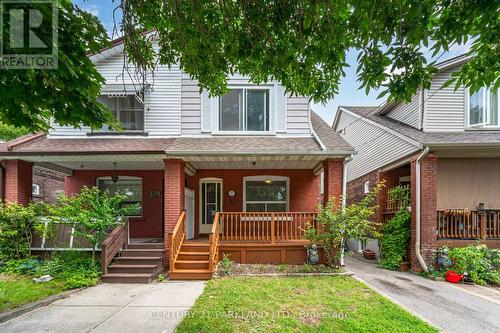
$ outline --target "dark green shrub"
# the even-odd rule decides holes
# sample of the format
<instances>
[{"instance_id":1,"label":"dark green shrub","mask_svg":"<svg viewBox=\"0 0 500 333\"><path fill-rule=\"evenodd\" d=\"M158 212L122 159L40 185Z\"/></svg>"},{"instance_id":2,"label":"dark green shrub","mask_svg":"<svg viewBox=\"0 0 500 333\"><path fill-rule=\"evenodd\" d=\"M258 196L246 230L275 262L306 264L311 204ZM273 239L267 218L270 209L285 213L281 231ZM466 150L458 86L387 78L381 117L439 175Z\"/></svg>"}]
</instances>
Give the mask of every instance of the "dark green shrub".
<instances>
[{"instance_id":1,"label":"dark green shrub","mask_svg":"<svg viewBox=\"0 0 500 333\"><path fill-rule=\"evenodd\" d=\"M406 260L406 253L408 244L410 237L411 213L404 208L397 212L393 219L389 221L382 226L382 235L379 241L381 253L381 259L380 263L382 267L389 269L398 270L402 262Z\"/></svg>"},{"instance_id":2,"label":"dark green shrub","mask_svg":"<svg viewBox=\"0 0 500 333\"><path fill-rule=\"evenodd\" d=\"M5 262L5 264L0 271L7 273L18 274L22 275L31 274L35 274L42 265L43 263L42 261L36 258L28 258L24 259L13 259Z\"/></svg>"},{"instance_id":3,"label":"dark green shrub","mask_svg":"<svg viewBox=\"0 0 500 333\"><path fill-rule=\"evenodd\" d=\"M452 269L462 274L466 272L469 274L474 283L482 285L486 283L491 284L500 284L500 249L488 249L486 245L481 245L470 245L466 247L457 247L449 250L449 256L453 263L451 269Z\"/></svg>"}]
</instances>

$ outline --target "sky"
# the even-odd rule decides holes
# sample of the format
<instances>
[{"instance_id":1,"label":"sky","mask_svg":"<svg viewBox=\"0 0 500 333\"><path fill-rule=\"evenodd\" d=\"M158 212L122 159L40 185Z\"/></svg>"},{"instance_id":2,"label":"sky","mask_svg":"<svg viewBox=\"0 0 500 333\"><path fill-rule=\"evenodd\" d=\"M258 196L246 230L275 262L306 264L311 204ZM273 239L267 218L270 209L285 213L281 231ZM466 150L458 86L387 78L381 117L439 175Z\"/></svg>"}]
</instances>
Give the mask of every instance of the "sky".
<instances>
[{"instance_id":1,"label":"sky","mask_svg":"<svg viewBox=\"0 0 500 333\"><path fill-rule=\"evenodd\" d=\"M332 124L338 105L374 106L382 104L383 100L377 99L379 91L372 91L367 95L363 89L359 90L359 84L356 80L357 56L357 52L354 50L347 53L347 62L350 66L346 71L346 76L341 79L339 93L335 97L324 104L313 104L312 109L322 117L328 124ZM98 17L101 21L103 25L111 36L113 31L113 11L119 4L120 0L74 0L73 2L82 9L87 11ZM451 47L449 52L440 57L438 61L442 61L460 55L468 51L470 47L470 43L463 45L455 45ZM121 18L121 11L117 10L114 18L118 25ZM430 60L431 52L428 52L427 58ZM117 38L116 35L111 37Z\"/></svg>"}]
</instances>

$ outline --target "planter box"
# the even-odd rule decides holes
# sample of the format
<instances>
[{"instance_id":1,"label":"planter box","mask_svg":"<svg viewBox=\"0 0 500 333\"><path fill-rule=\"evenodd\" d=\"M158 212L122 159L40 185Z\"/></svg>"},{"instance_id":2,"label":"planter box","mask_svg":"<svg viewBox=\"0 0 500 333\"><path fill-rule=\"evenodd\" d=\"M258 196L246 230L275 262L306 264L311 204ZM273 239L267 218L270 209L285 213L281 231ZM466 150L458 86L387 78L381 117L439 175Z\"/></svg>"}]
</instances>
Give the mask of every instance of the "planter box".
<instances>
[{"instance_id":1,"label":"planter box","mask_svg":"<svg viewBox=\"0 0 500 333\"><path fill-rule=\"evenodd\" d=\"M362 251L363 255L366 259L370 259L371 260L375 259L375 253L374 251L369 249L366 249Z\"/></svg>"}]
</instances>

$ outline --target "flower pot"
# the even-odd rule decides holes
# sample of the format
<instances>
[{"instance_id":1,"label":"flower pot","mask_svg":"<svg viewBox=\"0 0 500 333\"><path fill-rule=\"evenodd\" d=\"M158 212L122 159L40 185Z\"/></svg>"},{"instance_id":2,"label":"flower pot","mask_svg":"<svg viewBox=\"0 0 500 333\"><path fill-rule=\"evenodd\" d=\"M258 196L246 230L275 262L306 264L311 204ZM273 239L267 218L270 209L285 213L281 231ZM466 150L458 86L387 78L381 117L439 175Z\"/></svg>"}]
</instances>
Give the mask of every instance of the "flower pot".
<instances>
[{"instance_id":1,"label":"flower pot","mask_svg":"<svg viewBox=\"0 0 500 333\"><path fill-rule=\"evenodd\" d=\"M460 282L464 276L452 270L450 270L445 273L445 277L446 281L456 284Z\"/></svg>"},{"instance_id":2,"label":"flower pot","mask_svg":"<svg viewBox=\"0 0 500 333\"><path fill-rule=\"evenodd\" d=\"M403 272L408 272L410 268L410 263L408 262L401 262L400 265L400 271Z\"/></svg>"},{"instance_id":3,"label":"flower pot","mask_svg":"<svg viewBox=\"0 0 500 333\"><path fill-rule=\"evenodd\" d=\"M374 251L369 249L366 249L362 251L364 258L372 260L373 259L375 259L375 253Z\"/></svg>"}]
</instances>

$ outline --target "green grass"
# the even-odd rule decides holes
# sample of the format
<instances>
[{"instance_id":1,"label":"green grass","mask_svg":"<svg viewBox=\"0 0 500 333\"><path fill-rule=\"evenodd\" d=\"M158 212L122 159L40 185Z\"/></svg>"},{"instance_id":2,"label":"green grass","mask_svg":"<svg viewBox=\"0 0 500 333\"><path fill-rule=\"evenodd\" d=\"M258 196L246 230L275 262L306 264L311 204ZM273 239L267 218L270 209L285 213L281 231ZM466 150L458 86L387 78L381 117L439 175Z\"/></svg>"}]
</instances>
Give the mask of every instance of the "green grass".
<instances>
[{"instance_id":1,"label":"green grass","mask_svg":"<svg viewBox=\"0 0 500 333\"><path fill-rule=\"evenodd\" d=\"M32 281L32 277L10 274L0 274L0 311L12 308L55 294L62 292L64 289L64 281L51 281L43 283L36 283Z\"/></svg>"},{"instance_id":2,"label":"green grass","mask_svg":"<svg viewBox=\"0 0 500 333\"><path fill-rule=\"evenodd\" d=\"M285 278L243 277L228 277L209 281L204 292L198 299L188 315L177 328L177 332L322 332L436 332L437 330L373 291L353 278L344 276L321 276L319 277L289 277Z\"/></svg>"}]
</instances>

